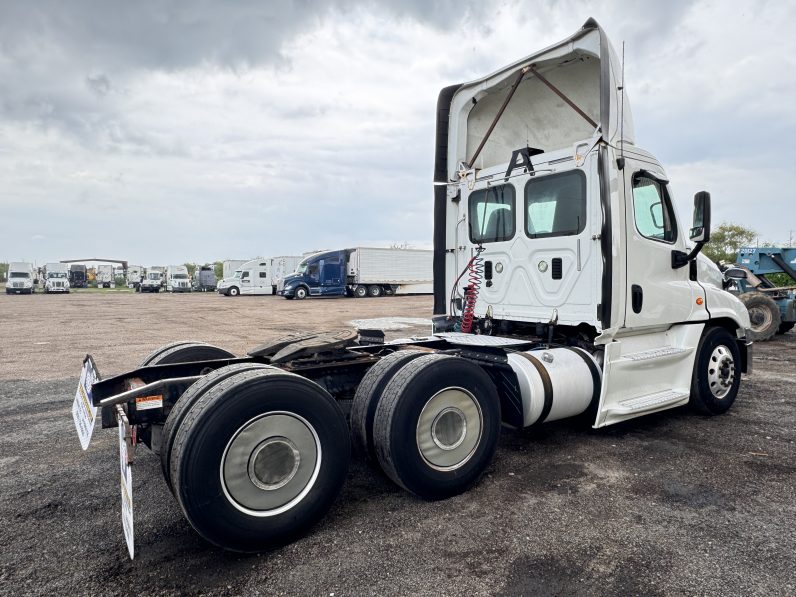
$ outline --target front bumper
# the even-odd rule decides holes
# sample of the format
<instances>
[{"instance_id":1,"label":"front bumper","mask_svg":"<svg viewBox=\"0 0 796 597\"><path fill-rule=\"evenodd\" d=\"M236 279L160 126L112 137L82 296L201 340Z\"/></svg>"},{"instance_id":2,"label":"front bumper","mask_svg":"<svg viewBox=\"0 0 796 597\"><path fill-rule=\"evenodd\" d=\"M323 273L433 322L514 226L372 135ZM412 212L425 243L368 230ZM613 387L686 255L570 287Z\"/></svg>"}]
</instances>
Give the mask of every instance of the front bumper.
<instances>
[{"instance_id":1,"label":"front bumper","mask_svg":"<svg viewBox=\"0 0 796 597\"><path fill-rule=\"evenodd\" d=\"M284 289L277 291L277 295L282 296L287 298L292 297L295 295L295 288L284 288Z\"/></svg>"}]
</instances>

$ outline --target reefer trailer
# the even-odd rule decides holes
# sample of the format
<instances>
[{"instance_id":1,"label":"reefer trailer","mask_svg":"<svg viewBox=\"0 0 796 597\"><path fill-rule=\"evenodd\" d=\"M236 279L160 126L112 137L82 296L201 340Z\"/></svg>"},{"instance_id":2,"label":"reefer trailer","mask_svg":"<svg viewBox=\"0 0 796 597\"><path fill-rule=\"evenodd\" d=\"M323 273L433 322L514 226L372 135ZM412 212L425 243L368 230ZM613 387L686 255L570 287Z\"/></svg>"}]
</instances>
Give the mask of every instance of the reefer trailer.
<instances>
[{"instance_id":1,"label":"reefer trailer","mask_svg":"<svg viewBox=\"0 0 796 597\"><path fill-rule=\"evenodd\" d=\"M360 298L399 294L429 294L433 291L432 276L433 251L427 250L358 247L317 253L302 260L294 273L284 278L279 284L278 293L288 299L302 299L308 296L351 296Z\"/></svg>"},{"instance_id":2,"label":"reefer trailer","mask_svg":"<svg viewBox=\"0 0 796 597\"><path fill-rule=\"evenodd\" d=\"M134 447L141 442L158 452L165 480L192 527L208 541L235 551L257 551L288 541L306 531L327 512L346 479L351 443L399 486L427 500L460 494L477 481L495 454L502 424L523 428L576 416L598 428L684 404L705 415L720 415L732 407L750 360L749 317L741 301L715 284L716 273L703 277L696 257L710 234L710 195L697 193L690 227L677 215L665 171L654 155L633 145L632 118L619 80L620 65L602 29L591 19L571 37L476 81L444 88L438 97L434 200L434 334L386 343L377 331L301 332L259 346L240 357L212 345L185 341L163 346L129 371L101 380L91 357L86 357L73 411L83 447L89 443L93 409L101 409L102 427L119 427L125 533L132 556L131 461ZM156 507L156 497L143 494L144 508Z\"/></svg>"}]
</instances>

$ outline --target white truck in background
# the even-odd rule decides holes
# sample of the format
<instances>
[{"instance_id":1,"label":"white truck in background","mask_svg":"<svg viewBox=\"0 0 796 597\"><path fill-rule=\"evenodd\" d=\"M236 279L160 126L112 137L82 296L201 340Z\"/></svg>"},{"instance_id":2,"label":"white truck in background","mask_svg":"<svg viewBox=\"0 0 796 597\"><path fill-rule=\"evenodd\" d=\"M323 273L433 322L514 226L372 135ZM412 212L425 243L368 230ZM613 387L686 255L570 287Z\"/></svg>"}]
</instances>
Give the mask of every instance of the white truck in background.
<instances>
[{"instance_id":1,"label":"white truck in background","mask_svg":"<svg viewBox=\"0 0 796 597\"><path fill-rule=\"evenodd\" d=\"M278 294L289 299L303 299L309 296L352 296L357 298L387 296L398 294L431 294L433 290L433 252L429 250L358 247L346 249L320 252L303 259L294 272L279 281Z\"/></svg>"},{"instance_id":2,"label":"white truck in background","mask_svg":"<svg viewBox=\"0 0 796 597\"><path fill-rule=\"evenodd\" d=\"M250 295L269 295L276 294L278 280L293 271L301 260L300 256L278 256L280 257L254 259L241 265L232 276L219 282L217 289L219 293L227 296Z\"/></svg>"},{"instance_id":3,"label":"white truck in background","mask_svg":"<svg viewBox=\"0 0 796 597\"><path fill-rule=\"evenodd\" d=\"M6 284L6 294L31 294L35 293L35 283L36 283L33 264L28 262L9 262L8 277Z\"/></svg>"},{"instance_id":4,"label":"white truck in background","mask_svg":"<svg viewBox=\"0 0 796 597\"><path fill-rule=\"evenodd\" d=\"M67 264L56 262L52 262L45 265L44 274L44 290L45 294L56 293L70 293L69 272L69 268Z\"/></svg>"},{"instance_id":5,"label":"white truck in background","mask_svg":"<svg viewBox=\"0 0 796 597\"><path fill-rule=\"evenodd\" d=\"M166 268L165 277L165 281L166 291L174 293L178 292L183 293L192 291L192 286L187 267L184 265L171 265Z\"/></svg>"},{"instance_id":6,"label":"white truck in background","mask_svg":"<svg viewBox=\"0 0 796 597\"><path fill-rule=\"evenodd\" d=\"M152 292L156 293L160 292L164 284L164 276L165 268L161 266L151 266L145 270L144 276L140 286L140 292Z\"/></svg>"},{"instance_id":7,"label":"white truck in background","mask_svg":"<svg viewBox=\"0 0 796 597\"><path fill-rule=\"evenodd\" d=\"M129 265L127 271L126 282L128 287L135 290L139 292L144 272L144 267L137 265Z\"/></svg>"},{"instance_id":8,"label":"white truck in background","mask_svg":"<svg viewBox=\"0 0 796 597\"><path fill-rule=\"evenodd\" d=\"M97 268L96 280L98 288L111 288L115 287L114 268L111 264L99 264Z\"/></svg>"}]
</instances>

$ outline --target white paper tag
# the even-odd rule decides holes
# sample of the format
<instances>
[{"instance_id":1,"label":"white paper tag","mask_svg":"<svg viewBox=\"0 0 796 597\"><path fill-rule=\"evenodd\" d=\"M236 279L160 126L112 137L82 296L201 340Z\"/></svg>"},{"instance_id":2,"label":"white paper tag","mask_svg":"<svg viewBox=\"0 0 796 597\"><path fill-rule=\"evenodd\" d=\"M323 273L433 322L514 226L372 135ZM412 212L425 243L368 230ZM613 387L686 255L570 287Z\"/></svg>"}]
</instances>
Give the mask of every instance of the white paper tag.
<instances>
[{"instance_id":1,"label":"white paper tag","mask_svg":"<svg viewBox=\"0 0 796 597\"><path fill-rule=\"evenodd\" d=\"M72 415L79 438L81 446L83 450L87 449L91 440L95 423L98 408L92 405L91 398L91 390L93 385L98 379L98 375L92 359L88 355L84 361L78 386L72 406Z\"/></svg>"},{"instance_id":2,"label":"white paper tag","mask_svg":"<svg viewBox=\"0 0 796 597\"><path fill-rule=\"evenodd\" d=\"M129 424L120 416L118 420L119 426L120 477L123 531L131 560L134 559L134 532L133 515L132 482L131 466L128 462L128 457L126 436L129 431Z\"/></svg>"}]
</instances>

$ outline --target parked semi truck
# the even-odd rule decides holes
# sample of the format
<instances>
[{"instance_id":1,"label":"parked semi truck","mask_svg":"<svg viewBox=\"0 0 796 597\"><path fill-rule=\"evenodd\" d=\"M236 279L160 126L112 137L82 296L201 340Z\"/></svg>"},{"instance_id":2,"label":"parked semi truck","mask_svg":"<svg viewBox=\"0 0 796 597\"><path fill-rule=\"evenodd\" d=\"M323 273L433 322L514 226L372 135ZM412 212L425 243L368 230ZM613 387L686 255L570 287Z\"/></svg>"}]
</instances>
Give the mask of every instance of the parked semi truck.
<instances>
[{"instance_id":1,"label":"parked semi truck","mask_svg":"<svg viewBox=\"0 0 796 597\"><path fill-rule=\"evenodd\" d=\"M70 293L69 272L67 264L54 262L55 263L46 263L44 271L44 290L45 294L54 293Z\"/></svg>"},{"instance_id":2,"label":"parked semi truck","mask_svg":"<svg viewBox=\"0 0 796 597\"><path fill-rule=\"evenodd\" d=\"M140 292L160 292L164 284L164 276L165 268L161 266L151 266L146 269L140 288Z\"/></svg>"},{"instance_id":3,"label":"parked semi truck","mask_svg":"<svg viewBox=\"0 0 796 597\"><path fill-rule=\"evenodd\" d=\"M217 287L217 280L215 274L213 265L203 265L196 268L193 279L193 289L202 292L214 292Z\"/></svg>"},{"instance_id":4,"label":"parked semi truck","mask_svg":"<svg viewBox=\"0 0 796 597\"><path fill-rule=\"evenodd\" d=\"M165 279L166 291L175 293L176 292L184 293L185 292L191 292L192 288L191 282L187 267L184 265L171 265L166 268Z\"/></svg>"},{"instance_id":5,"label":"parked semi truck","mask_svg":"<svg viewBox=\"0 0 796 597\"><path fill-rule=\"evenodd\" d=\"M778 247L746 247L739 250L735 265L724 272L730 288L744 304L748 310L751 324L749 337L755 341L767 340L778 334L785 334L796 326L796 248ZM767 277L773 274L785 274L791 278L791 284L786 286L777 286Z\"/></svg>"},{"instance_id":6,"label":"parked semi truck","mask_svg":"<svg viewBox=\"0 0 796 597\"><path fill-rule=\"evenodd\" d=\"M98 288L111 288L115 286L114 269L112 265L108 264L101 264L97 266L96 280Z\"/></svg>"},{"instance_id":7,"label":"parked semi truck","mask_svg":"<svg viewBox=\"0 0 796 597\"><path fill-rule=\"evenodd\" d=\"M239 267L231 277L223 279L218 285L218 293L228 296L249 295L269 295L276 294L278 280L292 272L303 258L296 256L281 256L270 258L260 258L246 262Z\"/></svg>"},{"instance_id":8,"label":"parked semi truck","mask_svg":"<svg viewBox=\"0 0 796 597\"><path fill-rule=\"evenodd\" d=\"M37 281L35 277L33 264L28 262L9 262L8 277L6 284L6 294L31 294L35 293L35 285Z\"/></svg>"},{"instance_id":9,"label":"parked semi truck","mask_svg":"<svg viewBox=\"0 0 796 597\"><path fill-rule=\"evenodd\" d=\"M139 291L140 287L144 274L144 267L137 265L130 265L127 269L126 281L128 288L134 289L135 291Z\"/></svg>"},{"instance_id":10,"label":"parked semi truck","mask_svg":"<svg viewBox=\"0 0 796 597\"><path fill-rule=\"evenodd\" d=\"M91 356L85 359L74 411L83 447L88 445L91 410L81 416L80 408L101 408L102 427L119 427L126 535L132 556L131 459L137 443L158 451L165 480L189 522L204 539L228 549L253 552L290 540L306 531L328 511L348 475L350 441L399 486L425 499L442 499L462 492L478 480L495 453L502 424L526 429L566 417L579 417L596 428L687 404L703 415L721 415L733 405L750 360L748 312L736 297L701 276L697 255L710 234L710 195L698 192L691 227L676 214L666 173L654 155L635 146L628 100L621 88L620 65L602 29L591 19L571 37L474 82L443 88L438 100L434 198L434 334L384 343L379 331L299 332L256 347L241 357L211 345L185 341L163 346L127 372L101 380ZM142 495L143 508L156 507L154 496ZM344 411L351 402L351 431Z\"/></svg>"},{"instance_id":11,"label":"parked semi truck","mask_svg":"<svg viewBox=\"0 0 796 597\"><path fill-rule=\"evenodd\" d=\"M88 285L87 267L83 264L71 264L69 267L69 283L72 288L86 288Z\"/></svg>"},{"instance_id":12,"label":"parked semi truck","mask_svg":"<svg viewBox=\"0 0 796 597\"><path fill-rule=\"evenodd\" d=\"M278 293L288 299L303 299L309 296L351 296L359 298L398 294L419 294L432 292L432 271L433 251L427 250L395 249L359 247L314 254L301 261L293 274L284 277L279 284Z\"/></svg>"}]
</instances>

